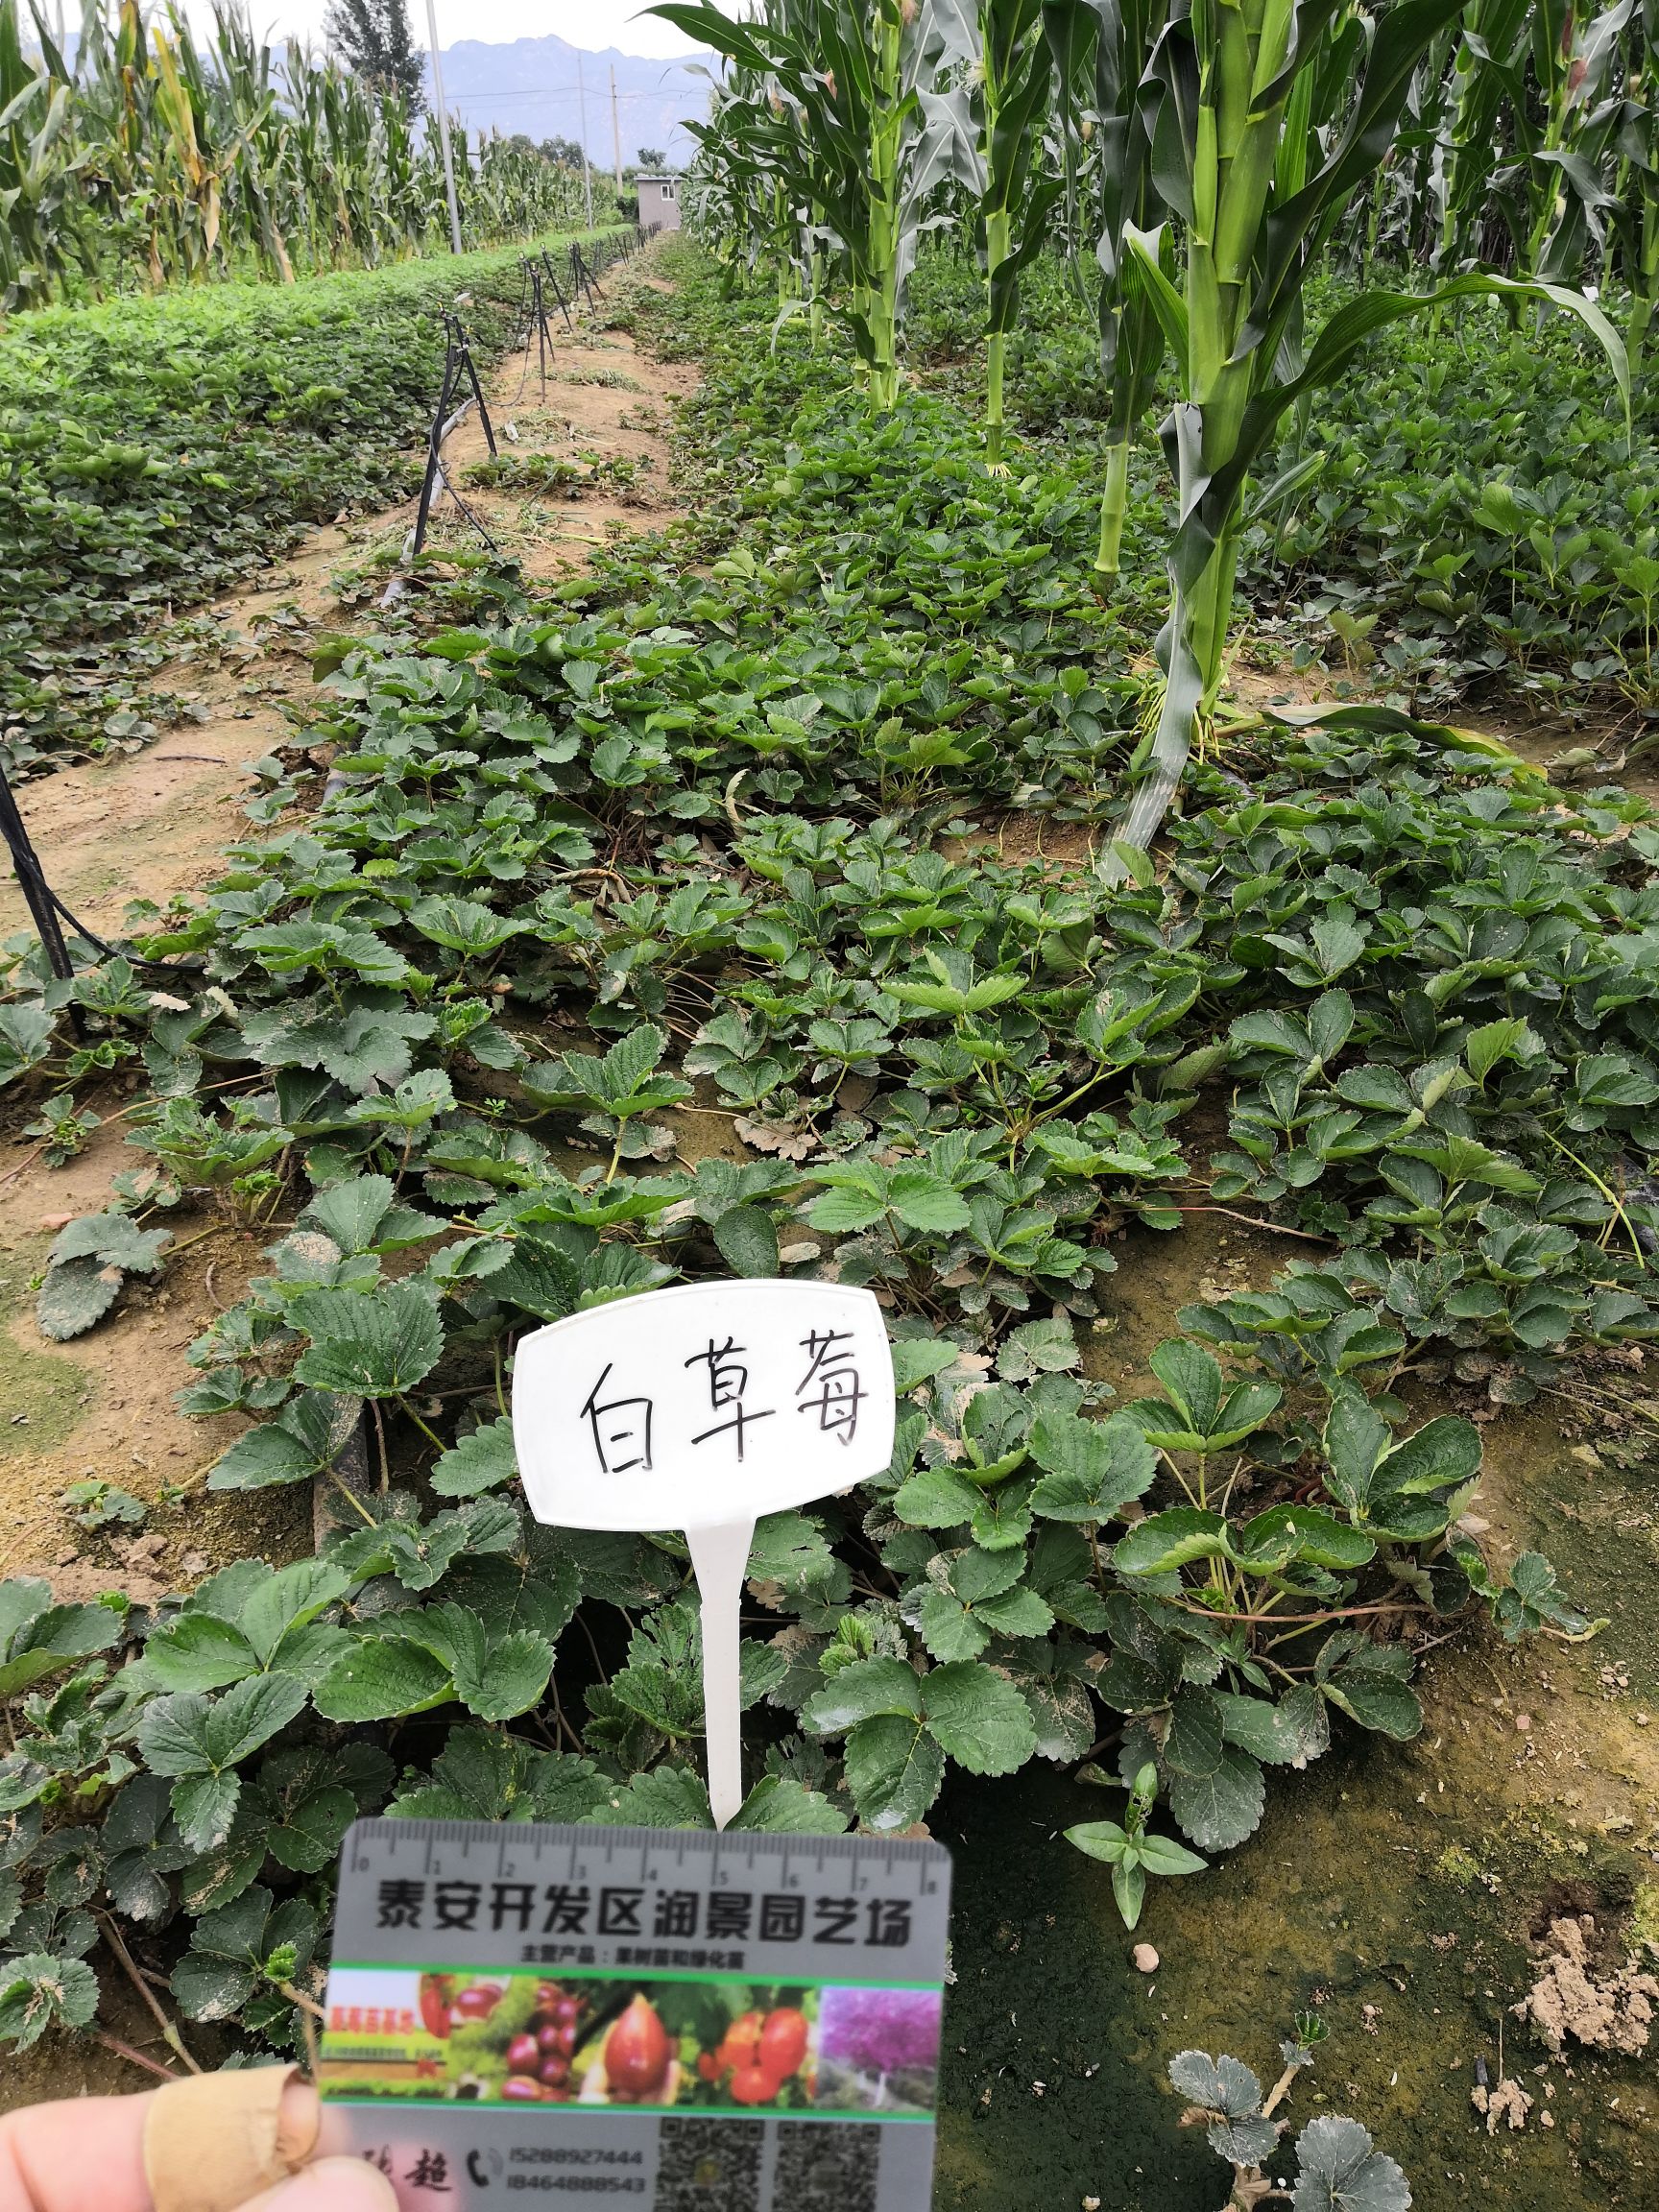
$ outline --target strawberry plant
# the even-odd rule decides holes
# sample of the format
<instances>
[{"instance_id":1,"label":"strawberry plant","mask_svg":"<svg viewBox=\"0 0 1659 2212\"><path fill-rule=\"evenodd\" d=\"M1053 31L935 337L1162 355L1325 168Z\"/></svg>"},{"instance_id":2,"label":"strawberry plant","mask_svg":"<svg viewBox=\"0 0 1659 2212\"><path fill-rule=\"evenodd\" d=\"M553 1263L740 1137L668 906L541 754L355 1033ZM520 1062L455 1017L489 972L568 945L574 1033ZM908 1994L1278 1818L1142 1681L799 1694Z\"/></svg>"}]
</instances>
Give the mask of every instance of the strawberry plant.
<instances>
[{"instance_id":1,"label":"strawberry plant","mask_svg":"<svg viewBox=\"0 0 1659 2212\"><path fill-rule=\"evenodd\" d=\"M465 291L469 330L480 363L498 355L514 334L522 266L517 252L501 251L356 275L320 275L276 290L246 281L76 310L47 309L12 320L0 341L0 379L8 397L0 433L0 758L15 779L75 757L140 745L168 712L154 674L169 652L161 632L174 615L235 588L314 524L355 503L380 503L412 491L440 366L429 338L433 311ZM0 1030L0 1070L27 1045Z\"/></svg>"},{"instance_id":2,"label":"strawberry plant","mask_svg":"<svg viewBox=\"0 0 1659 2212\"><path fill-rule=\"evenodd\" d=\"M1376 2148L1370 2132L1352 2117L1321 2112L1302 2128L1286 2154L1278 2148L1290 2123L1274 2117L1328 2032L1316 2013L1298 2014L1295 2034L1280 2043L1284 2070L1269 2092L1250 2068L1234 2056L1190 2050L1178 2053L1166 2067L1170 2083L1187 2102L1179 2125L1205 2128L1208 2148L1234 2172L1227 2206L1240 2211L1276 2198L1293 2204L1299 2212L1407 2212L1413 2199L1404 2172L1393 2158ZM1277 2170L1293 2168L1293 2177Z\"/></svg>"},{"instance_id":3,"label":"strawberry plant","mask_svg":"<svg viewBox=\"0 0 1659 2212\"><path fill-rule=\"evenodd\" d=\"M988 477L974 422L939 393L851 405L832 361L768 339L769 315L683 260L680 297L639 291L628 312L704 352L685 442L705 497L672 548L647 539L554 586L504 579L492 613L329 654L318 696L337 781L298 769L201 898L142 918L132 950L172 967L156 1004L123 957L56 983L26 941L7 952L11 1091L27 1112L144 1069L130 1174L61 1239L44 1287L48 1314L143 1300L203 1219L247 1232L247 1289L190 1346L189 1412L247 1417L205 1479L215 1492L311 1485L323 1532L314 1559L233 1562L184 1596L52 1623L39 1585L15 1585L14 1747L0 1764L0 1840L16 1887L14 2033L84 2010L101 1911L126 1920L183 2013L283 2051L318 1989L333 1851L355 1815L705 1826L697 1613L684 1539L541 1528L519 1497L506 1389L526 1329L667 1283L741 1273L870 1283L886 1305L901 1407L891 1466L850 1495L762 1522L750 1561L740 1681L751 1763L740 1828L894 1834L931 1816L948 1777L1082 1765L1129 1796L1119 1819L1079 1823L1135 1910L1138 1876L1198 1872L1258 1827L1275 1769L1310 1764L1343 1732L1417 1733L1416 1646L1466 1615L1516 1635L1582 1636L1590 1624L1535 1552L1503 1571L1470 1529L1482 1399L1513 1404L1650 1338L1653 827L1640 799L1556 791L1502 750L1375 703L1254 727L1195 776L1163 864L1114 885L1085 856L1139 734L1130 632L1093 596L1098 505L1062 462ZM1128 1224L1169 1235L1214 1204L1298 1234L1279 1279L1192 1307L1115 1394L1094 1358ZM677 2065L740 2102L789 2095L790 1993L767 1989L710 2032L648 1995ZM823 2040L849 2096L915 2054L914 2023L870 2012ZM452 2030L534 2095L565 2087L510 2048L550 2006ZM1004 828L1015 810L1084 857L1023 857ZM637 2015L618 2079L661 2056Z\"/></svg>"}]
</instances>

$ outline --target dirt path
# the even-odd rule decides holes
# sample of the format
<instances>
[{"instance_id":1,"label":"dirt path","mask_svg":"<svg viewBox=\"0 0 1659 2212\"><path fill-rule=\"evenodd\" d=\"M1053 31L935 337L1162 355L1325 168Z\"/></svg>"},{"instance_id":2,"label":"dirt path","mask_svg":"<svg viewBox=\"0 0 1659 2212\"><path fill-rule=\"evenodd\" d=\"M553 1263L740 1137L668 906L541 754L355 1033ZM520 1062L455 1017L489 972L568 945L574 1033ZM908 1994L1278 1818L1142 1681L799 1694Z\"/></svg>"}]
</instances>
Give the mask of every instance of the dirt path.
<instances>
[{"instance_id":1,"label":"dirt path","mask_svg":"<svg viewBox=\"0 0 1659 2212\"><path fill-rule=\"evenodd\" d=\"M104 1119L84 1154L60 1169L47 1166L14 1118L0 1165L0 1575L47 1572L61 1596L83 1598L115 1585L143 1599L246 1552L280 1555L307 1543L309 1503L287 1491L210 1499L200 1482L241 1424L186 1420L174 1396L190 1379L187 1347L259 1269L271 1236L223 1227L170 1265L155 1290L130 1283L112 1318L69 1345L48 1345L33 1322L33 1287L60 1222L101 1207L114 1173L138 1164L118 1116L143 1094L135 1082L112 1086L87 1101ZM212 653L168 669L163 680L188 702L188 718L149 750L28 781L18 802L55 889L90 927L119 932L130 901L186 899L221 875L226 848L252 831L244 811L252 762L294 741L313 689L308 654L318 636L374 630L383 618L376 606L416 517L412 499L387 511L307 535L259 589L215 606L222 637ZM677 512L669 487L668 427L673 403L695 387L694 370L655 361L623 333L583 325L558 342L544 391L535 356L511 355L486 383L500 449L533 474L546 462L583 473L577 495L475 481L489 451L475 412L450 436L445 462L497 542L528 574L548 577L579 571L609 538L661 525ZM67 1484L93 1476L116 1483L154 1508L143 1528L84 1533L58 1503ZM439 552L477 541L443 500L428 542ZM0 935L28 925L16 883L0 881ZM214 1225L210 1215L169 1218L179 1243ZM611 288L653 280L645 272L619 272Z\"/></svg>"},{"instance_id":2,"label":"dirt path","mask_svg":"<svg viewBox=\"0 0 1659 2212\"><path fill-rule=\"evenodd\" d=\"M1566 788L1589 790L1614 783L1633 794L1659 803L1659 767L1651 752L1634 749L1642 728L1634 712L1619 714L1599 704L1597 709L1551 714L1515 696L1489 704L1422 709L1424 720L1440 720L1501 744ZM1378 702L1387 697L1385 683L1372 687L1365 669L1293 671L1247 627L1237 641L1224 688L1224 706L1250 711Z\"/></svg>"}]
</instances>

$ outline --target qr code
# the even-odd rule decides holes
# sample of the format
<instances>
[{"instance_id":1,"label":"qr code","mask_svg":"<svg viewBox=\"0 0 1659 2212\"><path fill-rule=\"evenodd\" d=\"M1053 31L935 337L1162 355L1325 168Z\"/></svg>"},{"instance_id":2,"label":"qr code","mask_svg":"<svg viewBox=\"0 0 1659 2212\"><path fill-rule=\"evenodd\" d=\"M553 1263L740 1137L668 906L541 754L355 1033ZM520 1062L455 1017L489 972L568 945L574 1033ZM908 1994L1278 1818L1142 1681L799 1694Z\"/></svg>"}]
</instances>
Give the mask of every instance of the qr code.
<instances>
[{"instance_id":1,"label":"qr code","mask_svg":"<svg viewBox=\"0 0 1659 2212\"><path fill-rule=\"evenodd\" d=\"M780 2122L778 2128L773 2202L783 2212L878 2212L878 2183L882 2128L878 2124Z\"/></svg>"},{"instance_id":2,"label":"qr code","mask_svg":"<svg viewBox=\"0 0 1659 2212\"><path fill-rule=\"evenodd\" d=\"M753 2122L715 2119L667 2118L661 2124L655 2212L759 2212L763 2129Z\"/></svg>"}]
</instances>

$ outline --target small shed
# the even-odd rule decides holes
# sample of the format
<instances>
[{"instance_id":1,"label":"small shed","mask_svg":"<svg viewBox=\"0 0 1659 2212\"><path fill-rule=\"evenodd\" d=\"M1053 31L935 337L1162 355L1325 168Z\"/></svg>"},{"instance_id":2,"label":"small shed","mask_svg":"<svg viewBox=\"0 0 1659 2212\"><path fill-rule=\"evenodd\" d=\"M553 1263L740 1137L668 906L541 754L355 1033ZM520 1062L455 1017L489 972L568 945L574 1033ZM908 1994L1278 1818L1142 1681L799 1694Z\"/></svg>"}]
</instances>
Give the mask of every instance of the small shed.
<instances>
[{"instance_id":1,"label":"small shed","mask_svg":"<svg viewBox=\"0 0 1659 2212\"><path fill-rule=\"evenodd\" d=\"M665 174L650 176L641 175L636 179L638 195L638 221L645 229L676 230L681 228L681 211L678 194L679 178Z\"/></svg>"}]
</instances>

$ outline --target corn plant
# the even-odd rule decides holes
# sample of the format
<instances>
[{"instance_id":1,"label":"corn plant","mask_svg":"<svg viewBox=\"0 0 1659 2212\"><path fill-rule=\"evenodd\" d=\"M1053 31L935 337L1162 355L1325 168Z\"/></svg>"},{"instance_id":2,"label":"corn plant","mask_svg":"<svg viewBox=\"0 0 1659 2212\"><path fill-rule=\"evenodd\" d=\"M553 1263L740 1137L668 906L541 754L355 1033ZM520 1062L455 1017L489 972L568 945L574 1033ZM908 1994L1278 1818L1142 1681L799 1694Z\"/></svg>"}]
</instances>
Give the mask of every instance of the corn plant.
<instances>
[{"instance_id":1,"label":"corn plant","mask_svg":"<svg viewBox=\"0 0 1659 2212\"><path fill-rule=\"evenodd\" d=\"M153 286L254 270L286 282L296 275L297 255L316 268L374 261L421 251L444 236L444 182L435 149L415 143L401 98L383 94L291 41L281 61L233 6L215 6L210 35L200 44L174 9L150 21L135 0L123 0L113 18L88 0L74 48L54 37L34 0L27 19L19 0L0 0L0 305L12 306L141 280ZM575 217L572 180L525 141L490 136L464 162L463 189L473 237L494 239L546 228Z\"/></svg>"},{"instance_id":2,"label":"corn plant","mask_svg":"<svg viewBox=\"0 0 1659 2212\"><path fill-rule=\"evenodd\" d=\"M1471 0L1450 57L1439 115L1431 185L1438 220L1433 264L1438 272L1450 272L1472 252L1495 195L1500 207L1512 205L1517 192L1526 205L1528 180L1515 150L1516 116L1525 105L1525 76L1531 0Z\"/></svg>"},{"instance_id":3,"label":"corn plant","mask_svg":"<svg viewBox=\"0 0 1659 2212\"><path fill-rule=\"evenodd\" d=\"M1625 275L1632 295L1626 339L1632 358L1639 362L1644 354L1659 290L1659 86L1655 84L1653 51L1659 40L1659 0L1643 0L1636 62L1630 73L1619 141L1623 188L1616 195Z\"/></svg>"},{"instance_id":4,"label":"corn plant","mask_svg":"<svg viewBox=\"0 0 1659 2212\"><path fill-rule=\"evenodd\" d=\"M1537 179L1532 195L1534 212L1522 264L1528 274L1554 274L1577 268L1586 232L1599 236L1598 212L1610 202L1600 177L1617 106L1601 97L1619 59L1622 36L1634 13L1636 0L1620 0L1599 11L1575 0L1538 0L1532 18L1531 47L1534 77L1545 106L1545 125L1529 149Z\"/></svg>"},{"instance_id":5,"label":"corn plant","mask_svg":"<svg viewBox=\"0 0 1659 2212\"><path fill-rule=\"evenodd\" d=\"M775 274L781 319L795 308L805 289L812 296L815 332L821 325L818 299L823 253L813 217L817 203L813 188L810 142L801 128L799 109L779 79L738 66L711 89L709 118L686 126L702 143L691 204L694 219L734 282L737 270L770 262Z\"/></svg>"},{"instance_id":6,"label":"corn plant","mask_svg":"<svg viewBox=\"0 0 1659 2212\"><path fill-rule=\"evenodd\" d=\"M734 26L709 5L654 9L724 56L729 65L724 80L714 84L708 120L688 125L701 147L695 202L707 231L716 240L730 266L769 257L776 265L781 311L795 294L803 233L837 188L829 167L837 137L826 115L834 95L833 79L826 83L813 66L811 21L777 0L762 20Z\"/></svg>"},{"instance_id":7,"label":"corn plant","mask_svg":"<svg viewBox=\"0 0 1659 2212\"><path fill-rule=\"evenodd\" d=\"M280 113L271 49L255 40L246 18L228 11L216 14L211 58L237 151L234 217L242 245L287 281L294 271L283 230L284 208L286 120Z\"/></svg>"},{"instance_id":8,"label":"corn plant","mask_svg":"<svg viewBox=\"0 0 1659 2212\"><path fill-rule=\"evenodd\" d=\"M1040 0L980 0L977 25L981 58L972 95L974 132L937 132L937 142L972 145L978 224L983 233L987 295L987 373L985 427L987 462L994 469L1001 465L1006 339L1017 318L1019 275L1043 244L1049 213L1064 188L1059 173L1040 170L1041 132L1049 98L1053 62Z\"/></svg>"},{"instance_id":9,"label":"corn plant","mask_svg":"<svg viewBox=\"0 0 1659 2212\"><path fill-rule=\"evenodd\" d=\"M51 240L60 229L79 165L63 145L69 100L63 84L28 66L22 49L15 8L0 8L0 209L5 209L5 227L0 231L0 291L8 303L30 299L41 286Z\"/></svg>"},{"instance_id":10,"label":"corn plant","mask_svg":"<svg viewBox=\"0 0 1659 2212\"><path fill-rule=\"evenodd\" d=\"M1163 329L1149 288L1130 280L1128 231L1151 232L1163 224L1166 208L1154 170L1153 150L1139 94L1142 69L1166 20L1166 0L1071 0L1071 5L1047 10L1049 34L1056 50L1062 126L1069 137L1080 135L1080 120L1087 114L1099 287L1096 294L1101 370L1110 396L1096 573L1108 579L1118 574L1131 445L1151 406L1166 349ZM1092 78L1092 101L1083 87Z\"/></svg>"},{"instance_id":11,"label":"corn plant","mask_svg":"<svg viewBox=\"0 0 1659 2212\"><path fill-rule=\"evenodd\" d=\"M1298 339L1303 286L1357 187L1370 179L1391 145L1415 69L1432 39L1455 18L1455 0L1402 0L1375 24L1339 129L1318 129L1319 96L1307 81L1326 68L1323 48L1337 11L1331 0L1175 0L1140 84L1160 184L1182 226L1179 285L1166 273L1166 238L1127 226L1138 279L1155 304L1181 375L1181 397L1162 433L1178 490L1178 519L1169 549L1170 613L1157 643L1166 681L1157 725L1135 762L1145 774L1120 825L1119 846L1143 849L1165 817L1196 736L1209 725L1221 684L1247 480L1292 403L1339 378L1371 333L1433 302L1497 291L1548 302L1578 315L1601 341L1627 394L1625 351L1608 321L1581 293L1473 272L1425 295L1373 288L1344 301L1305 349ZM1106 868L1120 875L1132 860L1115 850Z\"/></svg>"},{"instance_id":12,"label":"corn plant","mask_svg":"<svg viewBox=\"0 0 1659 2212\"><path fill-rule=\"evenodd\" d=\"M1643 174L1650 126L1649 59L1655 25L1651 4L1628 0L1599 8L1580 0L1470 0L1453 33L1428 47L1409 103L1416 171L1396 180L1393 246L1408 254L1416 238L1432 230L1431 263L1439 275L1501 254L1524 274L1570 282L1601 259L1609 269L1619 262L1635 294L1643 288Z\"/></svg>"},{"instance_id":13,"label":"corn plant","mask_svg":"<svg viewBox=\"0 0 1659 2212\"><path fill-rule=\"evenodd\" d=\"M914 0L805 0L795 9L775 5L754 22L733 23L707 0L673 0L651 11L763 82L775 81L780 109L786 100L794 112L793 133L801 150L790 176L782 165L783 133L768 160L757 160L769 188L802 184L834 243L850 293L842 312L878 406L892 408L898 394L900 331L905 280L914 262L926 195L954 166L943 142L959 129L957 103L938 96L950 72L977 59L974 27L952 0L919 8ZM751 154L759 155L759 133L750 132Z\"/></svg>"}]
</instances>

